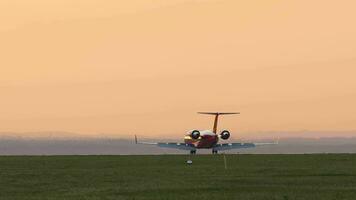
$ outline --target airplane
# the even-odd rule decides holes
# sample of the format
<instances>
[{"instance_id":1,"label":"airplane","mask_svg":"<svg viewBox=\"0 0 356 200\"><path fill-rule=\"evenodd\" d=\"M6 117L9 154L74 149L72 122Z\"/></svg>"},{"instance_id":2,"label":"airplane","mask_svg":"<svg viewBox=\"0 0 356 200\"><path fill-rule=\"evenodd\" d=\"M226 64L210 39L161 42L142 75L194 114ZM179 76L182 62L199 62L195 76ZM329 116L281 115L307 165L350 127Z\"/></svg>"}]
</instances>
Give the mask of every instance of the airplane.
<instances>
[{"instance_id":1,"label":"airplane","mask_svg":"<svg viewBox=\"0 0 356 200\"><path fill-rule=\"evenodd\" d=\"M196 154L197 149L212 149L212 154L216 154L220 151L235 149L250 148L263 145L273 145L278 144L278 142L268 143L218 143L219 138L223 140L228 140L231 134L228 130L224 130L218 133L218 120L220 115L226 115L241 114L238 112L198 112L198 114L210 115L214 115L215 117L214 121L213 130L192 130L187 133L184 138L184 143L175 143L153 142L155 143L147 142L139 142L135 134L135 143L138 144L153 145L164 148L170 148L190 151L190 154Z\"/></svg>"}]
</instances>

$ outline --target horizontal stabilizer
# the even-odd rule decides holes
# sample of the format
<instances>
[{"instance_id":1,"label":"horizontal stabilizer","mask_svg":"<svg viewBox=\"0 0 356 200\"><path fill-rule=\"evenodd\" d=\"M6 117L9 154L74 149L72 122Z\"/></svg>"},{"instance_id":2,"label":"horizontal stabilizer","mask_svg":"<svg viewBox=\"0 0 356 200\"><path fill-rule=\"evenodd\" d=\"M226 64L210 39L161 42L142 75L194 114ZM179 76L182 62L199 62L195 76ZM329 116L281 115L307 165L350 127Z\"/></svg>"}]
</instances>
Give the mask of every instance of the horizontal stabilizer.
<instances>
[{"instance_id":1,"label":"horizontal stabilizer","mask_svg":"<svg viewBox=\"0 0 356 200\"><path fill-rule=\"evenodd\" d=\"M226 115L237 114L241 114L238 112L198 112L198 114L202 114L213 115Z\"/></svg>"}]
</instances>

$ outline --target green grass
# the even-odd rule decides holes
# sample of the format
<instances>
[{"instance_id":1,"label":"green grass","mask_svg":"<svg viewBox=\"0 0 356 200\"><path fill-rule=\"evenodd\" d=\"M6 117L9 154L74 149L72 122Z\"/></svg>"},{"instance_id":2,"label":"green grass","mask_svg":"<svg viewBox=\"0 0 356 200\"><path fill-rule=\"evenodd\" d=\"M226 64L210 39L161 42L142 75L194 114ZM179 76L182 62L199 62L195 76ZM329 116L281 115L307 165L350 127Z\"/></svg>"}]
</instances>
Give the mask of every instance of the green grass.
<instances>
[{"instance_id":1,"label":"green grass","mask_svg":"<svg viewBox=\"0 0 356 200\"><path fill-rule=\"evenodd\" d=\"M233 199L273 199L278 200L311 199L329 200L356 199L356 155L350 154L324 154L322 155L226 155L228 167L225 171L222 155L198 155L192 157L193 164L189 166L185 162L189 156L173 155L153 156L28 156L0 157L0 200L15 199L71 199L75 200L86 199L133 199L137 200L144 199Z\"/></svg>"}]
</instances>

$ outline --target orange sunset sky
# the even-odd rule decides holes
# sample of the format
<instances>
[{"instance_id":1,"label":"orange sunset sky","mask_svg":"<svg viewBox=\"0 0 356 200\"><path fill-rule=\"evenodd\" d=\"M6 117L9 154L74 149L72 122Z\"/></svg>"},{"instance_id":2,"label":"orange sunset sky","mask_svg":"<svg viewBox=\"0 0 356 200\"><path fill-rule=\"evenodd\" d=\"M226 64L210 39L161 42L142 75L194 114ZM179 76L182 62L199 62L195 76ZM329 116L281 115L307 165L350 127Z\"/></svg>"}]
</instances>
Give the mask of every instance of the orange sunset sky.
<instances>
[{"instance_id":1,"label":"orange sunset sky","mask_svg":"<svg viewBox=\"0 0 356 200\"><path fill-rule=\"evenodd\" d=\"M91 135L106 135L127 136L136 133L147 136L179 137L189 129L212 128L212 117L196 115L196 111L241 111L241 116L225 116L220 125L241 136L250 132L312 130L345 131L356 130L356 2L352 0L287 0L252 0L246 1L228 0L49 0L1 0L0 8L0 132L68 131Z\"/></svg>"}]
</instances>

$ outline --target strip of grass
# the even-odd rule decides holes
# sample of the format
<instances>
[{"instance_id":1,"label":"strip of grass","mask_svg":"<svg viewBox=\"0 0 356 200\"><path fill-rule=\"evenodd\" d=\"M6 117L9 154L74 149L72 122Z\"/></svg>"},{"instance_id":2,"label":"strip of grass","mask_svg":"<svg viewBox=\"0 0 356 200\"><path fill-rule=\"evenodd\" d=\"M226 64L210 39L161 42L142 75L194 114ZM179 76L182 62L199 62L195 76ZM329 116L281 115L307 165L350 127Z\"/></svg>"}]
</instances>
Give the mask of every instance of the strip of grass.
<instances>
[{"instance_id":1,"label":"strip of grass","mask_svg":"<svg viewBox=\"0 0 356 200\"><path fill-rule=\"evenodd\" d=\"M188 166L185 162L189 156L175 155L149 156L28 156L0 157L0 200L15 199L104 199L209 199L273 199L277 200L298 199L320 199L324 200L335 199L356 199L356 155L350 154L324 154L322 155L226 155L228 169L224 170L223 155L198 155L191 157L193 164Z\"/></svg>"}]
</instances>

